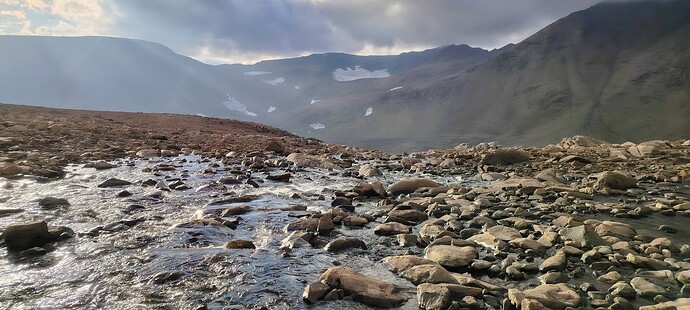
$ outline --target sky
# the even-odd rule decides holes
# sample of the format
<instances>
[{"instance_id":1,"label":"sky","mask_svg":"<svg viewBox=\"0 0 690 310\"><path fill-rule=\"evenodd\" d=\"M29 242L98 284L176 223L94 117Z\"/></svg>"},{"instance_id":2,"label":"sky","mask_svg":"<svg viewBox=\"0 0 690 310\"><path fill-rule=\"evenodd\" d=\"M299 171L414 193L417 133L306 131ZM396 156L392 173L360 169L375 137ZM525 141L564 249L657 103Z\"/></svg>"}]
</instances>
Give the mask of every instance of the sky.
<instances>
[{"instance_id":1,"label":"sky","mask_svg":"<svg viewBox=\"0 0 690 310\"><path fill-rule=\"evenodd\" d=\"M547 25L571 13L594 5L601 0L344 0L0 0L0 34L18 35L74 36L97 35L140 39L160 43L179 53L211 64L230 63L254 63L261 60L302 56L315 53L342 52L364 55L399 54L406 51L419 50L452 44L466 44L487 49L499 48L509 43L517 43Z\"/></svg>"}]
</instances>

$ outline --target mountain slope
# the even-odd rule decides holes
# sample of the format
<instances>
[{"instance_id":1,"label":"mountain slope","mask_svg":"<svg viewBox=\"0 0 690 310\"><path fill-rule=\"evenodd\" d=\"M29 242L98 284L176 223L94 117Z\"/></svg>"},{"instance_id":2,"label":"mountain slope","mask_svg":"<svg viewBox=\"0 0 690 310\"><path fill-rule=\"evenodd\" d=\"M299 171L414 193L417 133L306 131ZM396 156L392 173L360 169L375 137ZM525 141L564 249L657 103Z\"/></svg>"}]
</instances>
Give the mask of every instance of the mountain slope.
<instances>
[{"instance_id":1,"label":"mountain slope","mask_svg":"<svg viewBox=\"0 0 690 310\"><path fill-rule=\"evenodd\" d=\"M418 137L412 144L422 148L447 146L462 142L477 142L488 139L510 144L543 144L557 142L561 137L587 133L614 142L686 138L690 128L690 1L649 1L647 2L603 3L586 10L574 13L554 23L515 46L461 72L423 81L390 94L383 92L375 98L354 97L349 100L382 112L386 115L377 119L364 119L335 126L329 139L342 143L358 143L365 146L411 142L399 137ZM409 121L411 126L396 125Z\"/></svg>"}]
</instances>

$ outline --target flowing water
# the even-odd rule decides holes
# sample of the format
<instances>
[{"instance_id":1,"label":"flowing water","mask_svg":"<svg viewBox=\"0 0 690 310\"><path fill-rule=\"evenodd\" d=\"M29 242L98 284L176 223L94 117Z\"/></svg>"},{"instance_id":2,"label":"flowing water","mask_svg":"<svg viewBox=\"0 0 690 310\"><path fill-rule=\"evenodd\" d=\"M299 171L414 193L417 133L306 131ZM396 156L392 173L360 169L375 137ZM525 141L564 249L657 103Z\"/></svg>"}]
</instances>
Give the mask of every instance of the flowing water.
<instances>
[{"instance_id":1,"label":"flowing water","mask_svg":"<svg viewBox=\"0 0 690 310\"><path fill-rule=\"evenodd\" d=\"M0 209L20 208L26 211L0 218L0 228L15 223L46 220L50 226L68 226L78 233L78 237L57 243L54 251L42 256L21 256L2 250L0 258L0 308L25 309L49 308L54 309L96 308L119 309L196 309L206 307L212 309L291 309L308 307L300 298L304 287L332 265L346 265L372 276L410 288L410 300L402 308L416 309L413 285L391 273L379 261L382 257L410 253L410 249L390 245L390 238L380 238L372 233L373 223L362 229L337 227L341 235L358 237L369 245L369 250L354 250L341 254L331 254L319 248L298 248L289 253L280 249L280 241L286 237L285 225L297 219L284 208L302 206L313 212L329 210L334 191L351 189L358 180L320 169L293 170L290 183L265 181L257 188L247 185L210 185L233 168L219 164L216 173L204 173L215 161L192 156L169 159L120 161L117 168L99 171L79 165L67 166L68 175L63 179L47 183L28 178L7 181L0 192ZM195 225L192 221L198 209L223 208L235 205L250 205L255 211L237 216L240 225L235 230L219 225ZM169 184L179 179L191 189L181 191L160 191L153 187L142 186L141 182L150 179ZM37 201L46 196L67 198L71 206L43 211ZM208 206L212 201L249 194L260 196L251 202ZM225 249L222 244L233 239L252 240L257 249ZM130 181L135 184L118 188L97 188L98 184L112 177ZM349 301L322 303L319 307L362 309L368 307ZM358 202L357 213L364 213L375 208L376 199ZM444 183L462 183L459 177L422 175ZM385 184L409 174L391 173L382 178ZM117 196L124 189L133 195L123 198ZM265 175L255 174L257 181Z\"/></svg>"}]
</instances>

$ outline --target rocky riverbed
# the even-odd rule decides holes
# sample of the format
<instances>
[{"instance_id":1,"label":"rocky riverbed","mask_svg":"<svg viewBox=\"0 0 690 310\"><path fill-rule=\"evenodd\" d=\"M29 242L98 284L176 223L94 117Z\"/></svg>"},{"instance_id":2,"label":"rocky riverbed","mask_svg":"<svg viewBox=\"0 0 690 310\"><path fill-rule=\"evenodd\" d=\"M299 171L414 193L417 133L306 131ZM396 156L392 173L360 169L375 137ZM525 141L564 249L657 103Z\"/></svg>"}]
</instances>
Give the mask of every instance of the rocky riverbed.
<instances>
[{"instance_id":1,"label":"rocky riverbed","mask_svg":"<svg viewBox=\"0 0 690 310\"><path fill-rule=\"evenodd\" d=\"M690 141L655 141L615 145L580 135L543 148L502 148L493 143L400 155L329 145L257 125L191 117L173 130L161 122L131 121L126 114L63 111L52 116L49 109L34 108L34 117L12 106L0 106L5 112L0 134L0 226L3 248L0 254L0 306L15 309L57 308L160 309L292 309L296 308L357 309L388 307L435 309L669 309L690 305Z\"/></svg>"}]
</instances>

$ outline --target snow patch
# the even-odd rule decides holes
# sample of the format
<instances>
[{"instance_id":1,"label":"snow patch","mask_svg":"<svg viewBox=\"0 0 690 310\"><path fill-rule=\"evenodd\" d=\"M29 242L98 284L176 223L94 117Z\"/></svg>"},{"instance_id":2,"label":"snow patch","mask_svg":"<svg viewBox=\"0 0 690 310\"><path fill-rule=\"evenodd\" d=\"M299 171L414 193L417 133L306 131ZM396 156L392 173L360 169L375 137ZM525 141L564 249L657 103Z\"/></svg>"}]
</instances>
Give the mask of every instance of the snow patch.
<instances>
[{"instance_id":1,"label":"snow patch","mask_svg":"<svg viewBox=\"0 0 690 310\"><path fill-rule=\"evenodd\" d=\"M223 104L230 110L239 112L245 115L254 117L259 116L255 113L250 111L248 111L247 106L228 94L227 96L227 100L223 101Z\"/></svg>"},{"instance_id":2,"label":"snow patch","mask_svg":"<svg viewBox=\"0 0 690 310\"><path fill-rule=\"evenodd\" d=\"M286 81L284 77L280 77L275 79L269 80L261 80L264 82L268 84L274 85L278 85Z\"/></svg>"},{"instance_id":3,"label":"snow patch","mask_svg":"<svg viewBox=\"0 0 690 310\"><path fill-rule=\"evenodd\" d=\"M391 76L387 69L371 71L365 69L355 65L354 69L349 67L345 69L339 68L335 69L332 73L332 77L337 81L351 81L360 79L379 78L385 78Z\"/></svg>"},{"instance_id":4,"label":"snow patch","mask_svg":"<svg viewBox=\"0 0 690 310\"><path fill-rule=\"evenodd\" d=\"M393 91L398 90L403 88L403 86L399 86L397 87L392 88L388 91Z\"/></svg>"},{"instance_id":5,"label":"snow patch","mask_svg":"<svg viewBox=\"0 0 690 310\"><path fill-rule=\"evenodd\" d=\"M309 126L315 130L317 130L324 129L326 126L324 124L320 123L313 123L309 125Z\"/></svg>"},{"instance_id":6,"label":"snow patch","mask_svg":"<svg viewBox=\"0 0 690 310\"><path fill-rule=\"evenodd\" d=\"M300 86L296 85L293 87L297 90L300 90Z\"/></svg>"},{"instance_id":7,"label":"snow patch","mask_svg":"<svg viewBox=\"0 0 690 310\"><path fill-rule=\"evenodd\" d=\"M243 73L245 74L243 75L248 76L252 76L263 75L270 74L273 72L263 71L248 71Z\"/></svg>"},{"instance_id":8,"label":"snow patch","mask_svg":"<svg viewBox=\"0 0 690 310\"><path fill-rule=\"evenodd\" d=\"M322 100L320 99L313 99L312 97L310 104L314 104Z\"/></svg>"},{"instance_id":9,"label":"snow patch","mask_svg":"<svg viewBox=\"0 0 690 310\"><path fill-rule=\"evenodd\" d=\"M196 115L202 117L207 117L207 116L201 113L197 113Z\"/></svg>"},{"instance_id":10,"label":"snow patch","mask_svg":"<svg viewBox=\"0 0 690 310\"><path fill-rule=\"evenodd\" d=\"M267 113L270 113L276 110L276 107L274 106L270 106L267 111Z\"/></svg>"},{"instance_id":11,"label":"snow patch","mask_svg":"<svg viewBox=\"0 0 690 310\"><path fill-rule=\"evenodd\" d=\"M367 117L365 116L370 116L373 112L373 108L371 107L369 107L366 111L364 116Z\"/></svg>"}]
</instances>

